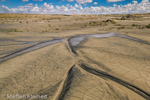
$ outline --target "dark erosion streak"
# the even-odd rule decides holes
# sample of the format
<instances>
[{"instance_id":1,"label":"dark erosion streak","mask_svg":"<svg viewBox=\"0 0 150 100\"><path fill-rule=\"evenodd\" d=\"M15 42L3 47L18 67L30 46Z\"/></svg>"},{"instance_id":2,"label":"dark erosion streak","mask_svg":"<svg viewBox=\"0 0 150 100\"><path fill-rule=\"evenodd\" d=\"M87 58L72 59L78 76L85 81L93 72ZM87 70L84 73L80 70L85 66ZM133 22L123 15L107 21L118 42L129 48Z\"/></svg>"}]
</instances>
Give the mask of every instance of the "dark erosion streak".
<instances>
[{"instance_id":1,"label":"dark erosion streak","mask_svg":"<svg viewBox=\"0 0 150 100\"><path fill-rule=\"evenodd\" d=\"M105 72L98 70L93 69L89 67L85 64L81 64L81 68L88 72L98 76L101 77L103 77L109 79L118 83L124 86L133 91L137 93L143 97L147 100L150 100L150 94L147 93L141 89L130 84L122 80L110 75Z\"/></svg>"},{"instance_id":2,"label":"dark erosion streak","mask_svg":"<svg viewBox=\"0 0 150 100\"><path fill-rule=\"evenodd\" d=\"M149 45L150 45L150 43L146 41L132 37L120 34L117 34L114 36L127 39L135 41Z\"/></svg>"},{"instance_id":3,"label":"dark erosion streak","mask_svg":"<svg viewBox=\"0 0 150 100\"><path fill-rule=\"evenodd\" d=\"M73 69L75 65L73 65L68 72L68 74L64 83L63 86L62 90L58 98L58 100L64 100L66 94L70 88L70 86L72 82L74 74Z\"/></svg>"}]
</instances>

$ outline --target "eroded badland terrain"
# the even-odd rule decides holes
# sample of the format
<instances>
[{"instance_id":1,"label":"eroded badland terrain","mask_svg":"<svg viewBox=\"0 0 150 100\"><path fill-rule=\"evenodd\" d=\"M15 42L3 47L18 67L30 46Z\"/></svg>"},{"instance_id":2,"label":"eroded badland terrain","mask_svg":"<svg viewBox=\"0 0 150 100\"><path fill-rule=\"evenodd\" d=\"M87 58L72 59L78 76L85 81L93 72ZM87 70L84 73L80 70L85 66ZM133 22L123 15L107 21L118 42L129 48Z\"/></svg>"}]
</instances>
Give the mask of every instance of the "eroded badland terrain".
<instances>
[{"instance_id":1,"label":"eroded badland terrain","mask_svg":"<svg viewBox=\"0 0 150 100\"><path fill-rule=\"evenodd\" d=\"M150 14L113 15L66 15L22 14L0 14L0 100L7 100L11 99L18 100L150 100Z\"/></svg>"}]
</instances>

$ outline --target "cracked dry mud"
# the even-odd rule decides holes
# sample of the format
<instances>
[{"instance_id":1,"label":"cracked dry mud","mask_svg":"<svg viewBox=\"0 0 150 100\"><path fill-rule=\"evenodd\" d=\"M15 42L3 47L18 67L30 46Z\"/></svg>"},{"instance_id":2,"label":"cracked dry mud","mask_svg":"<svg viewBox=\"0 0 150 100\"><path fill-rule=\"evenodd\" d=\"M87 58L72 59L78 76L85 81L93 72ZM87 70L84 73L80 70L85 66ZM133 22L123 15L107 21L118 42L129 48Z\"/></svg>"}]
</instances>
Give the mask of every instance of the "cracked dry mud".
<instances>
[{"instance_id":1,"label":"cracked dry mud","mask_svg":"<svg viewBox=\"0 0 150 100\"><path fill-rule=\"evenodd\" d=\"M81 35L67 38L52 40L48 42L37 44L33 46L14 53L1 58L0 61L0 95L5 94L11 94L13 95L18 94L23 95L30 94L47 95L47 100L150 100L150 43L143 39L141 40L137 38L132 38L128 36L111 33L106 34L98 35ZM5 100L4 98L0 98L0 100Z\"/></svg>"}]
</instances>

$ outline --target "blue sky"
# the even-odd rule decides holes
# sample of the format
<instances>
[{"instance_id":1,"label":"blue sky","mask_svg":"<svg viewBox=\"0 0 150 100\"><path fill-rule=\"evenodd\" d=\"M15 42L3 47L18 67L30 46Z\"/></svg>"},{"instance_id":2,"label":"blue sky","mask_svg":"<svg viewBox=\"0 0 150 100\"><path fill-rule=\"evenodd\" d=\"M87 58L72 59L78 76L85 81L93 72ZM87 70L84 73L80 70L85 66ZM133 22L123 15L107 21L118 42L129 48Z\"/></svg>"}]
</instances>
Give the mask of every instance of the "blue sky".
<instances>
[{"instance_id":1,"label":"blue sky","mask_svg":"<svg viewBox=\"0 0 150 100\"><path fill-rule=\"evenodd\" d=\"M80 14L83 13L85 13L85 11L88 13L95 13L96 15L96 12L99 13L101 12L103 14L108 13L109 15L111 9L112 13L142 13L149 12L150 4L149 0L0 0L0 13L41 13L42 11L45 13L72 13L72 11L73 11ZM143 7L141 9L140 11L139 7ZM121 10L121 9L123 10L121 12L118 11ZM124 11L123 11L124 8L126 10ZM144 2L146 3L141 3ZM109 8L112 7L114 8ZM121 6L122 8L120 8ZM144 7L146 8L143 8ZM16 8L18 9L15 9ZM139 10L136 10L137 9Z\"/></svg>"},{"instance_id":2,"label":"blue sky","mask_svg":"<svg viewBox=\"0 0 150 100\"><path fill-rule=\"evenodd\" d=\"M42 5L46 2L47 3L53 3L54 6L59 6L68 4L73 5L75 5L75 2L77 4L79 3L75 1L71 2L58 0L50 0L36 1L31 0L24 2L21 0L6 0L4 1L0 0L1 1L3 2L0 2L0 4L2 4L10 8L16 7L19 6L23 6L30 3L33 3L33 5L38 4L38 5ZM109 6L111 7L115 4L120 5L122 5L120 4L125 5L129 3L132 3L132 0L128 0L116 2L108 2L105 0L93 0L93 2L92 3L80 4L84 7L99 6L103 6L108 7ZM136 1L140 2L143 0L137 0ZM95 5L96 4L92 4L95 2L99 3Z\"/></svg>"}]
</instances>

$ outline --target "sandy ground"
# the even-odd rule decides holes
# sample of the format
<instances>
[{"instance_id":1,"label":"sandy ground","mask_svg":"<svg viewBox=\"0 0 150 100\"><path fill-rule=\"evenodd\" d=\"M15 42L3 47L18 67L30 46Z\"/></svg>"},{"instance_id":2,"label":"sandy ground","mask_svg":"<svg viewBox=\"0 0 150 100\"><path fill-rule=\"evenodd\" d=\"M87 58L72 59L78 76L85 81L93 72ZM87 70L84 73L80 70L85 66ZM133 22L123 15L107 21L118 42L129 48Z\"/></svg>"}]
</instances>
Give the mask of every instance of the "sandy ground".
<instances>
[{"instance_id":1,"label":"sandy ground","mask_svg":"<svg viewBox=\"0 0 150 100\"><path fill-rule=\"evenodd\" d=\"M150 14L133 14L138 18L129 18L124 20L120 20L121 17L126 15L54 15L50 15L10 14L1 14L0 27L0 100L6 100L10 99L19 100L150 100L150 29L146 27L150 21Z\"/></svg>"}]
</instances>

